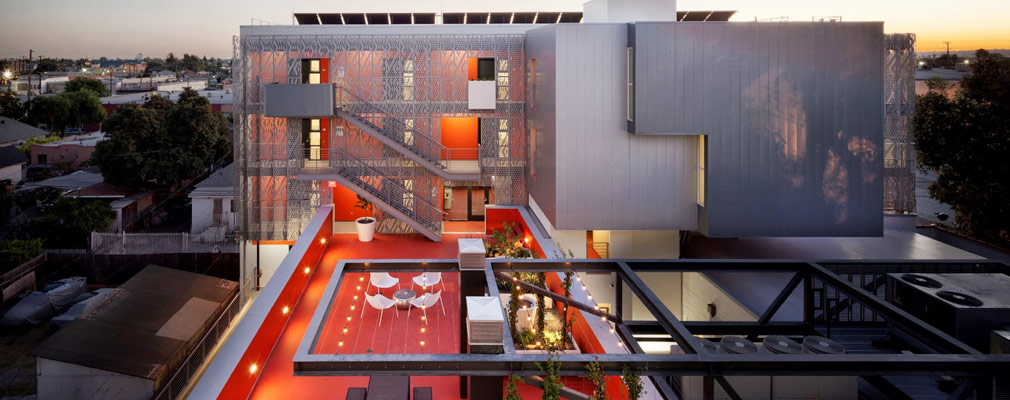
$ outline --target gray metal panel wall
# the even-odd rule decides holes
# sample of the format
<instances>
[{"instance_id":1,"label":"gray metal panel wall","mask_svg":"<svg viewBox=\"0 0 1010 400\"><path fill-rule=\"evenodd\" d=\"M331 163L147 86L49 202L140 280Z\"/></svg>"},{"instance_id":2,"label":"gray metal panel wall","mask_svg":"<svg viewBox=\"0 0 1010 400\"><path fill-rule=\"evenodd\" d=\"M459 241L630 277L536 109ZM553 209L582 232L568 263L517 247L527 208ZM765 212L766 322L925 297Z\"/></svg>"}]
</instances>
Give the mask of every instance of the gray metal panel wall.
<instances>
[{"instance_id":1,"label":"gray metal panel wall","mask_svg":"<svg viewBox=\"0 0 1010 400\"><path fill-rule=\"evenodd\" d=\"M264 86L264 116L269 117L324 117L334 115L334 89L332 84L272 84Z\"/></svg>"},{"instance_id":2,"label":"gray metal panel wall","mask_svg":"<svg viewBox=\"0 0 1010 400\"><path fill-rule=\"evenodd\" d=\"M882 232L883 110L884 67L882 23L636 23L636 129L643 132L709 135L708 157L707 236L880 236Z\"/></svg>"},{"instance_id":3,"label":"gray metal panel wall","mask_svg":"<svg viewBox=\"0 0 1010 400\"><path fill-rule=\"evenodd\" d=\"M527 73L534 82L527 82L527 100L526 111L528 136L531 144L529 150L532 160L528 165L527 190L550 221L556 226L557 218L556 191L556 117L555 112L556 98L556 66L555 55L556 45L555 40L556 26L550 26L528 31L526 35L526 63ZM535 73L531 70L531 60L535 60Z\"/></svg>"},{"instance_id":4,"label":"gray metal panel wall","mask_svg":"<svg viewBox=\"0 0 1010 400\"><path fill-rule=\"evenodd\" d=\"M626 24L582 24L556 27L556 151L557 180L556 187L556 219L552 221L557 229L588 230L693 230L697 228L696 185L696 137L648 136L631 135L626 130L625 100L627 31Z\"/></svg>"}]
</instances>

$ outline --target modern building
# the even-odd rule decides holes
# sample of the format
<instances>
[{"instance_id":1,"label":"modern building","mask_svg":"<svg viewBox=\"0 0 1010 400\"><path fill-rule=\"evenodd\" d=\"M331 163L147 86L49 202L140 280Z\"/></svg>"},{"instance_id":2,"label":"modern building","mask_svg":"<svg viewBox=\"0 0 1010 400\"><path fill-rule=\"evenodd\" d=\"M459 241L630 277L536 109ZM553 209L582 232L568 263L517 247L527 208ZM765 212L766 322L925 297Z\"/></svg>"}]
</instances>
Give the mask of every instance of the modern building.
<instances>
[{"instance_id":1,"label":"modern building","mask_svg":"<svg viewBox=\"0 0 1010 400\"><path fill-rule=\"evenodd\" d=\"M252 399L290 397L385 398L501 399L506 376L521 376L520 397L538 398L544 343L523 341L519 321L504 323L512 291L543 315L548 308L576 307L570 341L556 357L570 398L587 398L586 365L598 357L611 399L626 387L616 376L640 365L647 398L859 398L890 398L938 393L937 383L903 377L952 375L954 384L983 395L1008 361L984 354L888 303L883 288L894 271L1008 273L1006 265L982 260L877 262L677 260L684 232L720 238L882 236L885 210L904 211L908 187L888 182L908 167L907 141L914 88L914 35L886 35L880 22L728 22L733 11L678 12L673 1L592 0L580 12L298 13L295 25L242 26L235 47L235 218L242 243L241 292L254 300L188 393L189 398ZM522 249L540 260L486 259L479 239L509 226L508 246ZM365 244L352 234L361 198L376 206L377 236ZM718 272L769 277L728 290ZM809 338L814 349L803 354L794 341ZM733 360L725 354L737 347L751 352ZM723 345L722 354L714 354L705 336Z\"/></svg>"},{"instance_id":2,"label":"modern building","mask_svg":"<svg viewBox=\"0 0 1010 400\"><path fill-rule=\"evenodd\" d=\"M558 243L579 258L588 255L587 237L613 257L677 257L681 232L696 231L710 237L817 236L881 236L884 210L914 211L909 139L914 65L914 36L887 37L880 22L727 22L733 12L678 12L669 0L640 2L592 1L583 12L296 14L297 26L242 26L235 50L236 161L239 228L247 241L274 241L282 253L321 205L334 204L337 229L353 229L358 195L377 206L378 233L417 232L438 241L448 220L482 220L485 204L529 206Z\"/></svg>"}]
</instances>

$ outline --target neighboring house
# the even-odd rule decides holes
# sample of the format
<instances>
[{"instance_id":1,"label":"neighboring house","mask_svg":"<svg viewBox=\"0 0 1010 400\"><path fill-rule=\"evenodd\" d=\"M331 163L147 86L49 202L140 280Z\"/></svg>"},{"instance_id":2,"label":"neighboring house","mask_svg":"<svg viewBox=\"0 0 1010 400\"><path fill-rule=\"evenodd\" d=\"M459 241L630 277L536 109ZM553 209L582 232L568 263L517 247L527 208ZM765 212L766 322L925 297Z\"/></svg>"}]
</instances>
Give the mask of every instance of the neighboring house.
<instances>
[{"instance_id":1,"label":"neighboring house","mask_svg":"<svg viewBox=\"0 0 1010 400\"><path fill-rule=\"evenodd\" d=\"M68 163L70 167L75 169L79 167L81 163L89 160L96 147L97 143L106 139L105 132L94 132L89 134L69 136L56 142L37 144L33 144L30 153L32 158L31 164L43 165L45 164Z\"/></svg>"},{"instance_id":2,"label":"neighboring house","mask_svg":"<svg viewBox=\"0 0 1010 400\"><path fill-rule=\"evenodd\" d=\"M920 69L915 72L915 91L916 95L921 95L928 92L928 87L926 82L930 79L934 78L938 78L944 81L947 85L944 94L948 97L952 98L960 86L960 80L969 72L965 70L955 70L940 68L933 68L931 69Z\"/></svg>"},{"instance_id":3,"label":"neighboring house","mask_svg":"<svg viewBox=\"0 0 1010 400\"><path fill-rule=\"evenodd\" d=\"M20 145L30 138L39 138L47 136L49 132L18 121L7 117L0 117L0 146L16 145Z\"/></svg>"},{"instance_id":4,"label":"neighboring house","mask_svg":"<svg viewBox=\"0 0 1010 400\"><path fill-rule=\"evenodd\" d=\"M97 167L90 167L69 174L23 185L18 191L31 190L42 187L47 187L65 190L66 196L75 198L94 199L108 201L111 209L116 213L115 218L107 232L131 232L140 227L149 213L155 207L155 192L151 190L142 190L117 186L104 182L104 178Z\"/></svg>"},{"instance_id":5,"label":"neighboring house","mask_svg":"<svg viewBox=\"0 0 1010 400\"><path fill-rule=\"evenodd\" d=\"M13 184L17 184L23 180L24 165L28 162L27 157L19 150L14 146L0 147L0 182L8 180Z\"/></svg>"},{"instance_id":6,"label":"neighboring house","mask_svg":"<svg viewBox=\"0 0 1010 400\"><path fill-rule=\"evenodd\" d=\"M101 295L92 303L86 303L84 314L46 339L29 353L37 358L38 372L38 399L107 398L144 400L154 398L168 384L178 368L186 368L187 358L218 316L225 311L236 293L236 282L201 274L149 265L116 289L102 289L109 295Z\"/></svg>"},{"instance_id":7,"label":"neighboring house","mask_svg":"<svg viewBox=\"0 0 1010 400\"><path fill-rule=\"evenodd\" d=\"M229 165L213 173L209 177L195 185L195 189L189 194L192 205L192 212L191 235L201 235L206 241L222 241L226 235L232 233L236 228L233 208L235 171L234 164Z\"/></svg>"}]
</instances>

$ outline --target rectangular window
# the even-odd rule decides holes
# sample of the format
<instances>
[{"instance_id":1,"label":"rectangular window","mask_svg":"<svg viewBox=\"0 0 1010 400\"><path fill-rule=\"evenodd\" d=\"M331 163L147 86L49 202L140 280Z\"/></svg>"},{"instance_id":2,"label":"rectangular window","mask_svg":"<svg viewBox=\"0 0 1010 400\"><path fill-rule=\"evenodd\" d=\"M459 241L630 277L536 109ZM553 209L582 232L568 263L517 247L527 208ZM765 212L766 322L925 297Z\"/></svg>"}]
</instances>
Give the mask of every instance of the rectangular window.
<instances>
[{"instance_id":1,"label":"rectangular window","mask_svg":"<svg viewBox=\"0 0 1010 400\"><path fill-rule=\"evenodd\" d=\"M406 190L403 194L402 197L403 206L410 210L414 209L413 208L414 200L413 185L414 181L412 179L408 179L403 181L403 185Z\"/></svg>"},{"instance_id":2,"label":"rectangular window","mask_svg":"<svg viewBox=\"0 0 1010 400\"><path fill-rule=\"evenodd\" d=\"M634 121L634 47L628 47L627 50L627 121Z\"/></svg>"},{"instance_id":3,"label":"rectangular window","mask_svg":"<svg viewBox=\"0 0 1010 400\"><path fill-rule=\"evenodd\" d=\"M509 64L508 59L498 59L497 84L497 101L508 101L510 97L509 78L509 70L508 72Z\"/></svg>"},{"instance_id":4,"label":"rectangular window","mask_svg":"<svg viewBox=\"0 0 1010 400\"><path fill-rule=\"evenodd\" d=\"M704 206L706 198L705 194L706 188L706 174L705 170L706 160L706 136L700 135L698 138L698 152L697 159L698 157L697 174L698 184L697 189L698 193L698 197L697 201L699 205Z\"/></svg>"},{"instance_id":5,"label":"rectangular window","mask_svg":"<svg viewBox=\"0 0 1010 400\"><path fill-rule=\"evenodd\" d=\"M405 127L403 139L403 143L408 146L414 146L414 119L405 119L404 122Z\"/></svg>"},{"instance_id":6,"label":"rectangular window","mask_svg":"<svg viewBox=\"0 0 1010 400\"><path fill-rule=\"evenodd\" d=\"M322 83L323 79L322 74L322 63L320 59L304 59L302 62L302 84L317 84Z\"/></svg>"},{"instance_id":7,"label":"rectangular window","mask_svg":"<svg viewBox=\"0 0 1010 400\"><path fill-rule=\"evenodd\" d=\"M506 119L499 120L498 141L498 158L509 158L510 154L509 141L509 137L508 120Z\"/></svg>"},{"instance_id":8,"label":"rectangular window","mask_svg":"<svg viewBox=\"0 0 1010 400\"><path fill-rule=\"evenodd\" d=\"M536 109L536 59L530 59L530 76L528 81L529 93L529 104L531 109Z\"/></svg>"},{"instance_id":9,"label":"rectangular window","mask_svg":"<svg viewBox=\"0 0 1010 400\"><path fill-rule=\"evenodd\" d=\"M495 58L477 58L477 80L483 81L494 80L495 78Z\"/></svg>"},{"instance_id":10,"label":"rectangular window","mask_svg":"<svg viewBox=\"0 0 1010 400\"><path fill-rule=\"evenodd\" d=\"M414 101L414 64L413 60L404 60L403 71L402 75L403 79L403 101Z\"/></svg>"},{"instance_id":11,"label":"rectangular window","mask_svg":"<svg viewBox=\"0 0 1010 400\"><path fill-rule=\"evenodd\" d=\"M316 161L321 160L321 123L319 119L303 119L303 145L305 149L305 156L307 160Z\"/></svg>"},{"instance_id":12,"label":"rectangular window","mask_svg":"<svg viewBox=\"0 0 1010 400\"><path fill-rule=\"evenodd\" d=\"M45 154L41 154L37 155L37 164L47 164L47 155Z\"/></svg>"}]
</instances>

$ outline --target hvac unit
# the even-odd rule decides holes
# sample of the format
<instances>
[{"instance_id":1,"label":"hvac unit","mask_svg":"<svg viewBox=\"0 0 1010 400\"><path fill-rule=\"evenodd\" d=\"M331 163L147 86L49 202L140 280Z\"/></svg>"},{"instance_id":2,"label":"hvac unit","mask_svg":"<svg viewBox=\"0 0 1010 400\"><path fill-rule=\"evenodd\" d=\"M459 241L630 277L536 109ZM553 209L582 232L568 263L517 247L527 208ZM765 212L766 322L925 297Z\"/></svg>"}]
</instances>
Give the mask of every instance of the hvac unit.
<instances>
[{"instance_id":1,"label":"hvac unit","mask_svg":"<svg viewBox=\"0 0 1010 400\"><path fill-rule=\"evenodd\" d=\"M743 400L772 399L771 387L771 378L766 376L727 376L726 379ZM722 338L718 344L712 342L705 339L698 339L702 344L704 351L720 354L745 355L758 353L759 349L755 344L748 340L738 337L727 336ZM699 400L704 399L704 376L683 376L681 380L681 398L685 400ZM729 400L730 398L718 383L714 383L714 400Z\"/></svg>"},{"instance_id":2,"label":"hvac unit","mask_svg":"<svg viewBox=\"0 0 1010 400\"><path fill-rule=\"evenodd\" d=\"M504 353L504 320L502 304L497 297L466 296L467 314L467 339L472 353L498 354Z\"/></svg>"},{"instance_id":3,"label":"hvac unit","mask_svg":"<svg viewBox=\"0 0 1010 400\"><path fill-rule=\"evenodd\" d=\"M485 247L482 239L460 238L458 241L459 254L458 252L458 261L460 270L474 270L483 271L485 266Z\"/></svg>"},{"instance_id":4,"label":"hvac unit","mask_svg":"<svg viewBox=\"0 0 1010 400\"><path fill-rule=\"evenodd\" d=\"M933 326L984 353L990 352L990 331L1010 324L1010 284L1010 276L999 274L967 273L969 274L888 274L886 296L889 301L919 319Z\"/></svg>"}]
</instances>

